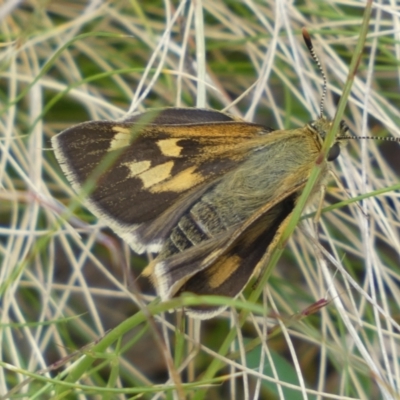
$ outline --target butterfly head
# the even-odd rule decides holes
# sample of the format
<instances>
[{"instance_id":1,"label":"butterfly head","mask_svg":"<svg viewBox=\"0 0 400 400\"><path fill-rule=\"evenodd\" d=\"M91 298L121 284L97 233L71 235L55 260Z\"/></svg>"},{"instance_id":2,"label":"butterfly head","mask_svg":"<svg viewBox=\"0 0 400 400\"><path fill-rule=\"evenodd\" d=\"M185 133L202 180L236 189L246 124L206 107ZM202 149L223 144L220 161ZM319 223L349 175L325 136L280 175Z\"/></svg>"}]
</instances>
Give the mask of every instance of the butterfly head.
<instances>
[{"instance_id":1,"label":"butterfly head","mask_svg":"<svg viewBox=\"0 0 400 400\"><path fill-rule=\"evenodd\" d=\"M327 160L330 161L334 161L340 154L340 150L342 146L347 141L339 140L345 138L349 138L349 129L346 123L342 120L340 122L339 129L335 136L336 140L331 147L328 153ZM327 134L331 128L333 121L323 116L315 120L311 121L307 124L307 128L316 136L318 136L322 143L325 139Z\"/></svg>"}]
</instances>

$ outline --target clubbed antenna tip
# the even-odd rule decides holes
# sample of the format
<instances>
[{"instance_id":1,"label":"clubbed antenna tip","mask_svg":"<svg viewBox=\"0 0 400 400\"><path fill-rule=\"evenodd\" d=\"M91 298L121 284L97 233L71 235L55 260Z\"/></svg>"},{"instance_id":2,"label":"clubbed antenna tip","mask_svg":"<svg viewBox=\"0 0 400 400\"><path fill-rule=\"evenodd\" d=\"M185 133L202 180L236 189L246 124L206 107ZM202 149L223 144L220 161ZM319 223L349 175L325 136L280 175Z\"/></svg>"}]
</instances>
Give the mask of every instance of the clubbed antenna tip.
<instances>
[{"instance_id":1,"label":"clubbed antenna tip","mask_svg":"<svg viewBox=\"0 0 400 400\"><path fill-rule=\"evenodd\" d=\"M306 28L304 27L303 26L302 31L303 38L307 46L310 51L313 49L311 38Z\"/></svg>"}]
</instances>

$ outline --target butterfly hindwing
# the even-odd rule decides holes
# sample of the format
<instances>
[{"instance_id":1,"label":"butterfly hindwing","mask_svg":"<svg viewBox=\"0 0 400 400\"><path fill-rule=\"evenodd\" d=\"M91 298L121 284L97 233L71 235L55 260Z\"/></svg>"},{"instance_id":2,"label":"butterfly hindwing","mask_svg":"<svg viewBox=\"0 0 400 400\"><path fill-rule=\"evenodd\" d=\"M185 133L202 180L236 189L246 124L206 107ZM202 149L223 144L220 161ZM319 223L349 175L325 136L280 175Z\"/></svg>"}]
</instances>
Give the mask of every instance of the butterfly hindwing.
<instances>
[{"instance_id":1,"label":"butterfly hindwing","mask_svg":"<svg viewBox=\"0 0 400 400\"><path fill-rule=\"evenodd\" d=\"M249 280L259 269L268 258L286 225L287 221L304 186L306 180L302 179L293 186L290 191L284 193L262 207L250 218L246 222L194 247L165 259L157 259L147 268L146 275L151 275L154 284L163 299L167 299L186 291L199 295L217 294L232 297L236 297L243 289ZM189 313L199 318L209 318L222 310L218 307L203 306L188 308Z\"/></svg>"}]
</instances>

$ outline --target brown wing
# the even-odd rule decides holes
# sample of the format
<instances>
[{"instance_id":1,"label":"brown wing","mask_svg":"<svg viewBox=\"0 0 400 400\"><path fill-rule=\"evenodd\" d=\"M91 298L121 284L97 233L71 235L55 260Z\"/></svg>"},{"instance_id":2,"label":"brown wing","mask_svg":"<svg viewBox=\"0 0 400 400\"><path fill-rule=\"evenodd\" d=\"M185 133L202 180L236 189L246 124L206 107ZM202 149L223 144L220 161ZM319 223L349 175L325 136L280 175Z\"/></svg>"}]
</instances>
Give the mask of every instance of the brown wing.
<instances>
[{"instance_id":1,"label":"brown wing","mask_svg":"<svg viewBox=\"0 0 400 400\"><path fill-rule=\"evenodd\" d=\"M290 190L258 210L252 217L239 227L220 236L164 260L155 260L146 273L152 274L152 279L162 299L167 299L186 291L201 295L210 295L215 294L233 297L237 296L244 288L251 277L257 270L260 261L266 253L270 253L274 247L282 232L300 194L305 185L305 181L301 181ZM209 318L221 312L221 308L215 307L191 307L188 312L198 318Z\"/></svg>"},{"instance_id":2,"label":"brown wing","mask_svg":"<svg viewBox=\"0 0 400 400\"><path fill-rule=\"evenodd\" d=\"M80 192L85 183L92 181L93 188L88 195L87 206L97 216L104 219L107 224L129 243L134 250L141 252L146 250L158 251L169 229L205 190L227 172L236 167L247 155L252 146L257 146L257 138L271 129L237 120L223 113L208 110L171 108L146 112L132 116L121 122L97 121L84 123L68 129L53 138L53 145L56 156L69 180L76 191ZM163 213L165 225L154 224Z\"/></svg>"}]
</instances>

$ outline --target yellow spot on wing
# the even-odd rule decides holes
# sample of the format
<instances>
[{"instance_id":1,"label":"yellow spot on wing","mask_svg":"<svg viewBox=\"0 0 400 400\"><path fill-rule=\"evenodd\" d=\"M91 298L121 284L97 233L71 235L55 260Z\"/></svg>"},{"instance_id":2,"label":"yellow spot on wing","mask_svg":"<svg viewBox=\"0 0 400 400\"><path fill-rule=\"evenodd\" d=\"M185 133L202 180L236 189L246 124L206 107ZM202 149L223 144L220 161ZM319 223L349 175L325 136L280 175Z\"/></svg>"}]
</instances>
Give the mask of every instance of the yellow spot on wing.
<instances>
[{"instance_id":1,"label":"yellow spot on wing","mask_svg":"<svg viewBox=\"0 0 400 400\"><path fill-rule=\"evenodd\" d=\"M149 188L169 178L172 169L174 165L174 161L169 161L169 162L156 166L141 173L137 175L142 181L144 188Z\"/></svg>"},{"instance_id":2,"label":"yellow spot on wing","mask_svg":"<svg viewBox=\"0 0 400 400\"><path fill-rule=\"evenodd\" d=\"M111 142L109 146L108 151L112 151L115 150L125 147L129 146L131 141L131 133L129 129L127 128L123 128L119 126L116 126L112 128L116 133Z\"/></svg>"},{"instance_id":3,"label":"yellow spot on wing","mask_svg":"<svg viewBox=\"0 0 400 400\"><path fill-rule=\"evenodd\" d=\"M209 279L206 283L212 288L217 288L221 286L224 282L228 280L231 275L240 267L242 260L238 255L233 255L229 257L224 256L214 264L205 271Z\"/></svg>"},{"instance_id":4,"label":"yellow spot on wing","mask_svg":"<svg viewBox=\"0 0 400 400\"><path fill-rule=\"evenodd\" d=\"M156 193L171 191L174 192L181 192L191 188L202 182L204 180L204 176L201 174L193 172L197 167L193 166L175 175L169 179L164 182L161 182L151 188L151 192Z\"/></svg>"},{"instance_id":5,"label":"yellow spot on wing","mask_svg":"<svg viewBox=\"0 0 400 400\"><path fill-rule=\"evenodd\" d=\"M160 149L163 155L168 156L175 157L179 157L182 150L181 146L177 145L177 142L181 139L163 139L165 140L161 140L157 141L157 145Z\"/></svg>"},{"instance_id":6,"label":"yellow spot on wing","mask_svg":"<svg viewBox=\"0 0 400 400\"><path fill-rule=\"evenodd\" d=\"M149 161L141 161L139 162L129 162L122 164L131 170L130 171L128 177L129 178L135 177L136 176L142 173L150 168L151 162Z\"/></svg>"}]
</instances>

